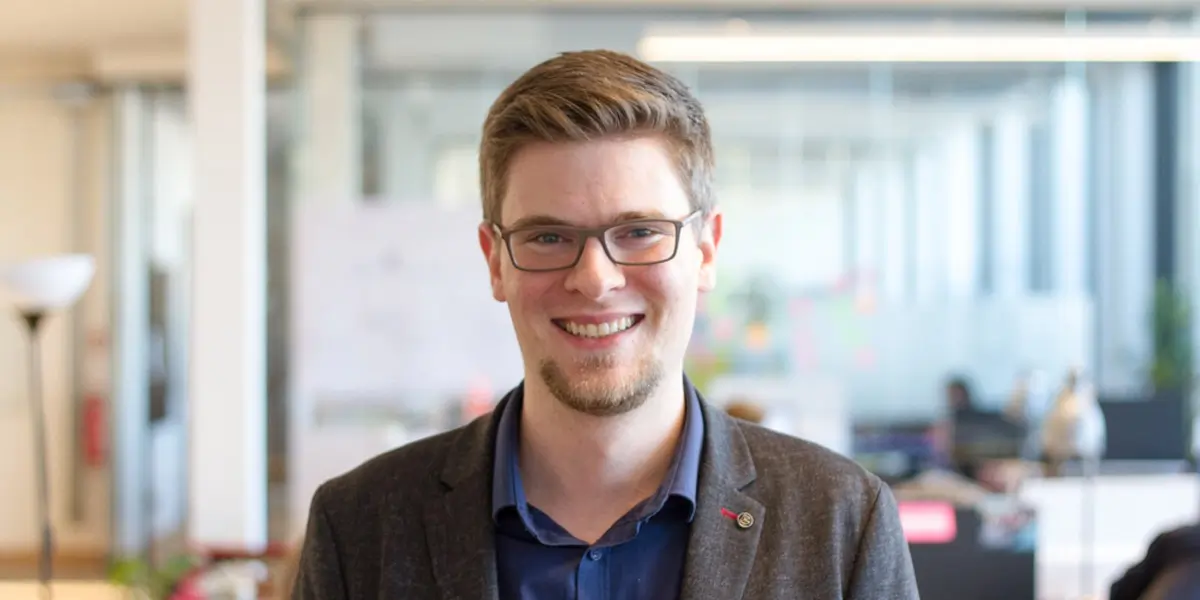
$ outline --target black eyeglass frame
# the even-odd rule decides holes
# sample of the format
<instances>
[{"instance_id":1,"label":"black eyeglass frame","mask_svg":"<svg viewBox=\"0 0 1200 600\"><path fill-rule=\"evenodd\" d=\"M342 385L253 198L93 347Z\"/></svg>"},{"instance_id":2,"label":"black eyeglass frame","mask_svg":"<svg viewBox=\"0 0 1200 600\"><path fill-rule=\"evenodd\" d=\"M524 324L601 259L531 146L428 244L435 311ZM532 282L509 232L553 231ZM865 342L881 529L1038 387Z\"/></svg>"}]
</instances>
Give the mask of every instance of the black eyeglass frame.
<instances>
[{"instance_id":1,"label":"black eyeglass frame","mask_svg":"<svg viewBox=\"0 0 1200 600\"><path fill-rule=\"evenodd\" d=\"M704 212L698 209L680 220L661 218L646 218L620 222L594 228L583 228L566 225L533 225L507 230L498 224L492 222L492 228L505 244L512 265L518 270L528 272L549 272L572 269L576 267L581 258L588 238L597 238L610 261L617 265L628 266L649 266L668 262L676 257L683 229ZM520 266L517 262L512 247L511 236L517 233L545 228L554 227L568 230L581 238L575 258L567 265L553 268L533 269ZM628 262L615 259L607 244L606 233L613 228L635 226L641 223L670 223L675 227L674 246L668 257L652 262Z\"/></svg>"}]
</instances>

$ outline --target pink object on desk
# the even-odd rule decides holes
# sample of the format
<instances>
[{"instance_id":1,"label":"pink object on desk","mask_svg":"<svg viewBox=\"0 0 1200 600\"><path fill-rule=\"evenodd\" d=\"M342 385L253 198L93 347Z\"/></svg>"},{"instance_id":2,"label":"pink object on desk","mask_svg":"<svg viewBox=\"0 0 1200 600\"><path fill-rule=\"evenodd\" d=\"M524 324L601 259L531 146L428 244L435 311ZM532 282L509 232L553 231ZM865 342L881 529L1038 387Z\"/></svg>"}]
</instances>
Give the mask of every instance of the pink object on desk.
<instances>
[{"instance_id":1,"label":"pink object on desk","mask_svg":"<svg viewBox=\"0 0 1200 600\"><path fill-rule=\"evenodd\" d=\"M952 542L957 534L957 523L953 504L945 502L913 501L898 503L898 509L901 523L907 542L915 544L940 544Z\"/></svg>"}]
</instances>

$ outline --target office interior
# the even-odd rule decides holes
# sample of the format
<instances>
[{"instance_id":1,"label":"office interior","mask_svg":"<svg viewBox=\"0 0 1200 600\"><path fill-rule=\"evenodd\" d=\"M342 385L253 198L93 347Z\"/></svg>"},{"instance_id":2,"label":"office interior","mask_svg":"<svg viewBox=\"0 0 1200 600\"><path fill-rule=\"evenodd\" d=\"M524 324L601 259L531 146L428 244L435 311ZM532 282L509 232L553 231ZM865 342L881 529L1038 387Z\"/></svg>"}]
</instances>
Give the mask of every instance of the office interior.
<instances>
[{"instance_id":1,"label":"office interior","mask_svg":"<svg viewBox=\"0 0 1200 600\"><path fill-rule=\"evenodd\" d=\"M898 495L923 598L1106 598L1109 585L1143 555L1154 536L1200 518L1195 374L1200 358L1200 219L1200 10L1186 2L938 1L617 2L473 2L257 0L125 0L90 8L55 0L0 11L0 266L51 255L88 254L96 274L77 303L47 316L40 356L47 425L55 574L62 592L95 599L183 564L238 565L262 598L279 596L278 571L301 537L315 486L376 454L483 414L520 376L520 360L504 306L491 301L473 230L480 216L477 159L480 128L489 103L516 75L559 51L603 47L637 54L683 79L704 103L713 129L719 202L726 215L718 289L702 299L687 373L713 404L752 406L764 425L825 444L883 477ZM27 335L7 306L0 339L0 597L34 597L41 537ZM1063 448L1049 431L1077 425L1089 418L1087 448Z\"/></svg>"}]
</instances>

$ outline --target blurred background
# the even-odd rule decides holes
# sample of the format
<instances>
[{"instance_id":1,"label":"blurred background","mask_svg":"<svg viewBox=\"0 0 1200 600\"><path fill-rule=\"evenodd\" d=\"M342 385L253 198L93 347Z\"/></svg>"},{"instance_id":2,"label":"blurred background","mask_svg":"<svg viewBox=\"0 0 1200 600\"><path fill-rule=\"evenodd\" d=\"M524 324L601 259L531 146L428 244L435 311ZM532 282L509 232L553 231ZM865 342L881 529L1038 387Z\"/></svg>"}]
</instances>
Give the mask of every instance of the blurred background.
<instances>
[{"instance_id":1,"label":"blurred background","mask_svg":"<svg viewBox=\"0 0 1200 600\"><path fill-rule=\"evenodd\" d=\"M519 73L560 51L603 47L635 54L682 78L706 105L715 138L719 201L727 215L719 290L703 299L688 371L712 403L746 407L766 425L829 445L884 477L900 496L924 598L1097 598L1164 530L1198 521L1200 500L1194 436L1200 272L1200 6L1181 0L774 0L467 1L355 0L116 0L100 4L44 0L0 6L0 265L68 252L93 255L96 275L78 303L47 316L40 356L46 407L56 577L79 581L163 576L181 560L261 559L273 567L300 539L315 486L377 453L478 416L520 378L520 360L504 306L491 301L477 248L479 131L489 103ZM13 585L36 577L41 538L27 334L7 304L0 327L0 572Z\"/></svg>"}]
</instances>

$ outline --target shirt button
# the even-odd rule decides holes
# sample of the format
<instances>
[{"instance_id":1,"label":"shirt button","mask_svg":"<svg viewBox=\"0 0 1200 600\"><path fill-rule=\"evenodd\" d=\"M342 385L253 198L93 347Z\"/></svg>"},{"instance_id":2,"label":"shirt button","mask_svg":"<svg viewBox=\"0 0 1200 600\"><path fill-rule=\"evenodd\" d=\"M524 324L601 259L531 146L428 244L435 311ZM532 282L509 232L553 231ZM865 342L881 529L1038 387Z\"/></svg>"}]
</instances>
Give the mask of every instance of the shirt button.
<instances>
[{"instance_id":1,"label":"shirt button","mask_svg":"<svg viewBox=\"0 0 1200 600\"><path fill-rule=\"evenodd\" d=\"M600 560L603 556L602 550L597 549L593 549L589 551L588 556L591 560L596 561Z\"/></svg>"}]
</instances>

